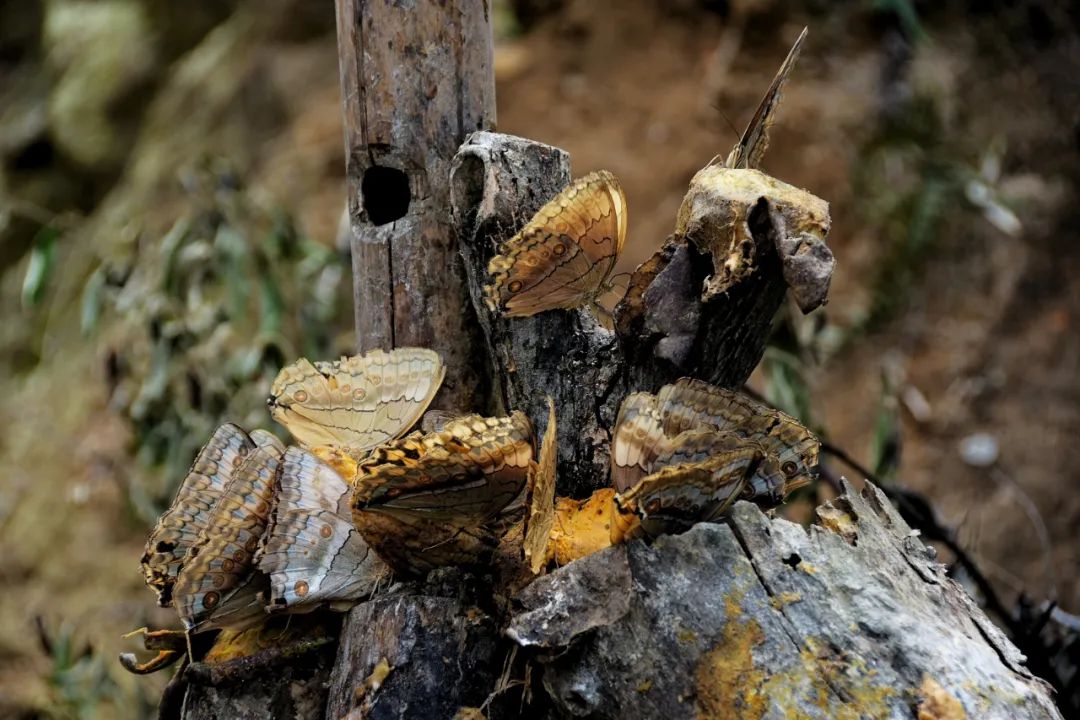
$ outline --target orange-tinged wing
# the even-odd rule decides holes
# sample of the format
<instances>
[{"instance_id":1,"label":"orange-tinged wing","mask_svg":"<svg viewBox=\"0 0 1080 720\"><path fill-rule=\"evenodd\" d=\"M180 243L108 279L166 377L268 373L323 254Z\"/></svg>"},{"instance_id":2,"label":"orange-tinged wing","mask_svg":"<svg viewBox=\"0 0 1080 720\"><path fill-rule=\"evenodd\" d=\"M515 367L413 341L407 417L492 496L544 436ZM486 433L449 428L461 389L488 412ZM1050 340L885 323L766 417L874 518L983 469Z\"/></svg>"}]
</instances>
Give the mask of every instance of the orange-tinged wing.
<instances>
[{"instance_id":1,"label":"orange-tinged wing","mask_svg":"<svg viewBox=\"0 0 1080 720\"><path fill-rule=\"evenodd\" d=\"M557 427L554 401L548 397L549 415L537 461L532 469L532 473L528 515L523 546L525 558L534 574L539 574L548 560L548 547L555 518L555 499L557 455Z\"/></svg>"},{"instance_id":2,"label":"orange-tinged wing","mask_svg":"<svg viewBox=\"0 0 1080 720\"><path fill-rule=\"evenodd\" d=\"M508 317L528 316L550 309L580 307L591 302L607 288L607 281L625 241L627 216L625 196L616 178L608 171L596 171L576 180L545 205L520 232L500 247L499 253L489 263L490 282L485 288L486 301L491 311L500 311Z\"/></svg>"},{"instance_id":3,"label":"orange-tinged wing","mask_svg":"<svg viewBox=\"0 0 1080 720\"><path fill-rule=\"evenodd\" d=\"M523 494L532 458L533 434L531 423L523 413L517 411L507 417L483 418L474 415L452 421L440 432L426 435L413 435L375 449L371 456L360 464L352 504L354 511L384 514L407 519L412 518L462 528L472 528L484 524L505 510Z\"/></svg>"}]
</instances>

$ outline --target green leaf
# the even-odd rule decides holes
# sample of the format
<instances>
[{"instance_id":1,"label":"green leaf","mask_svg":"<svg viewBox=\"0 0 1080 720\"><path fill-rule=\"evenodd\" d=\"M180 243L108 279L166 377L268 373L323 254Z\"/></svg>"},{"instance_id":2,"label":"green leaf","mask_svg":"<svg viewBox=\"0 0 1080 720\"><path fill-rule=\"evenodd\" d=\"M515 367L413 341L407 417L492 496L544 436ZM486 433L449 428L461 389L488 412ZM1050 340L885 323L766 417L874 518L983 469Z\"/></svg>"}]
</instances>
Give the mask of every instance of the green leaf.
<instances>
[{"instance_id":1,"label":"green leaf","mask_svg":"<svg viewBox=\"0 0 1080 720\"><path fill-rule=\"evenodd\" d=\"M35 237L22 288L21 300L24 309L29 309L38 305L43 298L45 289L53 272L55 261L55 243L60 234L58 230L49 226L45 226L40 229Z\"/></svg>"},{"instance_id":2,"label":"green leaf","mask_svg":"<svg viewBox=\"0 0 1080 720\"><path fill-rule=\"evenodd\" d=\"M97 328L102 311L105 282L105 274L103 266L99 266L91 275L84 287L81 302L81 331L84 336L89 335Z\"/></svg>"}]
</instances>

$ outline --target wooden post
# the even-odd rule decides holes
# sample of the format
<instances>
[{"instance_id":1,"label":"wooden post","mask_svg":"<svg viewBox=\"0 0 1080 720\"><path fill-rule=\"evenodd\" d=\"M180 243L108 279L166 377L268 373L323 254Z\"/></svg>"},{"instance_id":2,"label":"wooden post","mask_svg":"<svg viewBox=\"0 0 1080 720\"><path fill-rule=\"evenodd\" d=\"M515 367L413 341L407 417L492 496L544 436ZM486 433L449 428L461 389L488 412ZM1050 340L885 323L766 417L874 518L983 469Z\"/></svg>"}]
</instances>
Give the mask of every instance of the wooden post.
<instances>
[{"instance_id":1,"label":"wooden post","mask_svg":"<svg viewBox=\"0 0 1080 720\"><path fill-rule=\"evenodd\" d=\"M446 383L436 405L445 409L476 410L484 404L482 340L467 296L465 277L450 216L448 180L451 160L468 133L495 125L495 104L489 0L417 0L405 3L386 0L337 0L336 7L344 121L358 351L405 346L429 347L442 353L447 367Z\"/></svg>"}]
</instances>

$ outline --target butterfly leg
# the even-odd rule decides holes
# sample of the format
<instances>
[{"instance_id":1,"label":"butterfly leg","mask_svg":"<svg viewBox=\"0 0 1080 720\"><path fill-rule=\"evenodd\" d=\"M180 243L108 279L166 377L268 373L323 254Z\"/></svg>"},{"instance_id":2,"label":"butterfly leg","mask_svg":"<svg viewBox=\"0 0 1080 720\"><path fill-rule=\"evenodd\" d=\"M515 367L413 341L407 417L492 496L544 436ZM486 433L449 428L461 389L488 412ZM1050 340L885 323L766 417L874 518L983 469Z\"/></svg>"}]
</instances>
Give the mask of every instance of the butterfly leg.
<instances>
[{"instance_id":1,"label":"butterfly leg","mask_svg":"<svg viewBox=\"0 0 1080 720\"><path fill-rule=\"evenodd\" d=\"M167 630L159 630L151 631L147 628L143 627L124 635L123 638L130 638L138 635L142 635L144 648L149 651L157 651L157 655L149 660L140 663L135 653L122 653L119 658L121 665L127 670L135 674L150 674L173 664L187 653L187 644L186 635L183 631Z\"/></svg>"}]
</instances>

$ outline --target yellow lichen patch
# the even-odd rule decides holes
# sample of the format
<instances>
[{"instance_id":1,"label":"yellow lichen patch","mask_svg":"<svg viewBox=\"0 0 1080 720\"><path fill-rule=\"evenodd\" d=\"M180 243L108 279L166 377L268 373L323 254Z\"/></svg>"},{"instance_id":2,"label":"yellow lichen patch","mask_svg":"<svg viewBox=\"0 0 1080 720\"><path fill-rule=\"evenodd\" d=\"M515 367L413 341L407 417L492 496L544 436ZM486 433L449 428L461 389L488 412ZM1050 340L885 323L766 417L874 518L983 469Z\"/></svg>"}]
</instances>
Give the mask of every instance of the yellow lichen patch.
<instances>
[{"instance_id":1,"label":"yellow lichen patch","mask_svg":"<svg viewBox=\"0 0 1080 720\"><path fill-rule=\"evenodd\" d=\"M646 693L651 689L652 685L652 679L645 679L639 683L635 690L639 693Z\"/></svg>"},{"instance_id":2,"label":"yellow lichen patch","mask_svg":"<svg viewBox=\"0 0 1080 720\"><path fill-rule=\"evenodd\" d=\"M355 704L362 710L361 717L366 716L366 712L370 709L374 694L381 686L393 669L387 659L383 657L361 684L354 691Z\"/></svg>"},{"instance_id":3,"label":"yellow lichen patch","mask_svg":"<svg viewBox=\"0 0 1080 720\"><path fill-rule=\"evenodd\" d=\"M785 606L802 600L802 594L795 592L784 592L770 598L770 602L773 608L777 610L781 610Z\"/></svg>"},{"instance_id":4,"label":"yellow lichen patch","mask_svg":"<svg viewBox=\"0 0 1080 720\"><path fill-rule=\"evenodd\" d=\"M486 720L486 717L481 709L476 707L460 707L454 716L452 720Z\"/></svg>"},{"instance_id":5,"label":"yellow lichen patch","mask_svg":"<svg viewBox=\"0 0 1080 720\"><path fill-rule=\"evenodd\" d=\"M610 515L615 491L609 487L594 492L589 498L580 501L568 498L556 498L555 517L549 547L558 565L564 565L570 562L610 546Z\"/></svg>"},{"instance_id":6,"label":"yellow lichen patch","mask_svg":"<svg viewBox=\"0 0 1080 720\"><path fill-rule=\"evenodd\" d=\"M273 642L273 636L280 634L280 630L272 633L264 631L264 627L256 627L238 631L225 629L221 631L215 640L214 644L202 660L209 663L222 662L252 655L270 646Z\"/></svg>"},{"instance_id":7,"label":"yellow lichen patch","mask_svg":"<svg viewBox=\"0 0 1080 720\"><path fill-rule=\"evenodd\" d=\"M809 708L815 708L821 712L814 715L844 720L859 720L870 717L885 717L891 714L889 699L897 695L897 690L875 681L877 671L867 666L864 659L856 655L838 655L808 640L808 648L800 652L799 662L789 671L771 675L765 683L762 693L788 717L805 717Z\"/></svg>"},{"instance_id":8,"label":"yellow lichen patch","mask_svg":"<svg viewBox=\"0 0 1080 720\"><path fill-rule=\"evenodd\" d=\"M717 644L702 656L695 670L697 717L703 719L725 718L755 720L762 717L767 707L766 695L762 692L766 681L765 673L754 665L752 649L764 640L764 635L756 621L739 619L742 613L738 599L730 596L725 599L727 621Z\"/></svg>"},{"instance_id":9,"label":"yellow lichen patch","mask_svg":"<svg viewBox=\"0 0 1080 720\"><path fill-rule=\"evenodd\" d=\"M676 635L676 639L681 643L686 644L694 642L697 638L697 634L692 630L685 628L681 628Z\"/></svg>"},{"instance_id":10,"label":"yellow lichen patch","mask_svg":"<svg viewBox=\"0 0 1080 720\"><path fill-rule=\"evenodd\" d=\"M831 505L822 505L815 510L822 527L839 535L849 544L853 544L857 538L858 530L855 520L846 512Z\"/></svg>"},{"instance_id":11,"label":"yellow lichen patch","mask_svg":"<svg viewBox=\"0 0 1080 720\"><path fill-rule=\"evenodd\" d=\"M919 690L920 699L917 712L917 720L966 720L967 715L960 701L932 678L926 674Z\"/></svg>"}]
</instances>

